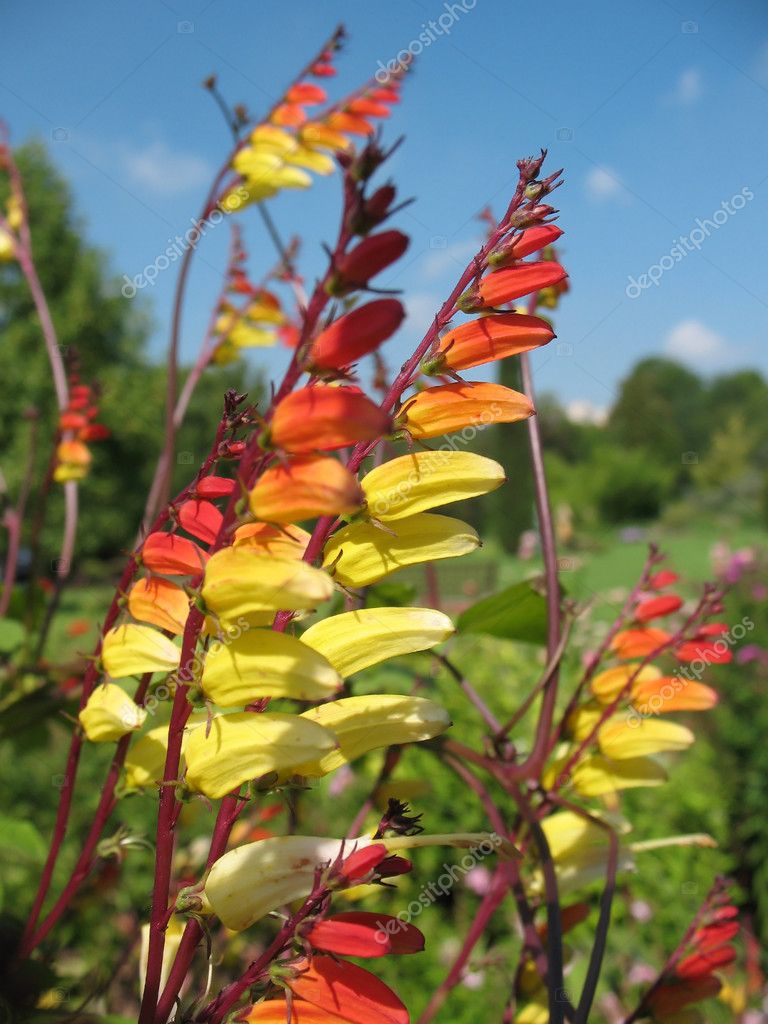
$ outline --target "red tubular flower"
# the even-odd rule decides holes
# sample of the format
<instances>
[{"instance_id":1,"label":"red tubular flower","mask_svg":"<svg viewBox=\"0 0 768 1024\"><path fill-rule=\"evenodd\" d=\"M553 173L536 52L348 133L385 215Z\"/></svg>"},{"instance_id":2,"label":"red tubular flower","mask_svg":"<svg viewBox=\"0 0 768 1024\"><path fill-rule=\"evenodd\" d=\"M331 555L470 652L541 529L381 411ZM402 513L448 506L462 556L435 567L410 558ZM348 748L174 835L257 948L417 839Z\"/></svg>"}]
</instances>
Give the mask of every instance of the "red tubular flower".
<instances>
[{"instance_id":1,"label":"red tubular flower","mask_svg":"<svg viewBox=\"0 0 768 1024\"><path fill-rule=\"evenodd\" d=\"M723 921L715 921L697 930L694 934L692 942L700 954L710 953L729 943L739 932L740 926L738 920L725 920ZM729 910L736 914L736 907L730 907Z\"/></svg>"},{"instance_id":2,"label":"red tubular flower","mask_svg":"<svg viewBox=\"0 0 768 1024\"><path fill-rule=\"evenodd\" d=\"M497 267L503 266L539 251L555 242L564 233L557 225L547 224L526 229L502 245L489 256L488 264Z\"/></svg>"},{"instance_id":3,"label":"red tubular flower","mask_svg":"<svg viewBox=\"0 0 768 1024\"><path fill-rule=\"evenodd\" d=\"M314 64L311 70L312 74L318 77L331 77L336 75L336 69L332 64L317 62L319 63Z\"/></svg>"},{"instance_id":4,"label":"red tubular flower","mask_svg":"<svg viewBox=\"0 0 768 1024\"><path fill-rule=\"evenodd\" d=\"M721 987L721 982L713 975L707 975L699 979L671 979L661 984L650 993L644 1005L659 1019L673 1014L687 1006L717 995Z\"/></svg>"},{"instance_id":5,"label":"red tubular flower","mask_svg":"<svg viewBox=\"0 0 768 1024\"><path fill-rule=\"evenodd\" d=\"M676 595L666 595L641 601L637 606L634 613L635 620L642 623L671 614L679 610L683 603L682 598Z\"/></svg>"},{"instance_id":6,"label":"red tubular flower","mask_svg":"<svg viewBox=\"0 0 768 1024\"><path fill-rule=\"evenodd\" d=\"M88 422L87 417L80 413L73 411L64 411L59 418L59 426L62 431L71 430L79 430L87 426Z\"/></svg>"},{"instance_id":7,"label":"red tubular flower","mask_svg":"<svg viewBox=\"0 0 768 1024\"><path fill-rule=\"evenodd\" d=\"M197 499L192 499L183 503L178 510L178 520L183 529L198 539L210 544L216 540L223 521L223 516L217 507L208 501Z\"/></svg>"},{"instance_id":8,"label":"red tubular flower","mask_svg":"<svg viewBox=\"0 0 768 1024\"><path fill-rule=\"evenodd\" d=\"M196 486L196 492L197 496L202 498L213 499L229 496L235 492L236 481L232 479L211 475L201 479Z\"/></svg>"},{"instance_id":9,"label":"red tubular flower","mask_svg":"<svg viewBox=\"0 0 768 1024\"><path fill-rule=\"evenodd\" d=\"M352 1024L409 1024L409 1015L406 1008L394 992L374 975L359 966L325 956L314 957L299 966L300 973L296 977L284 979L286 984L298 999L305 1000L319 1008L339 1016Z\"/></svg>"},{"instance_id":10,"label":"red tubular flower","mask_svg":"<svg viewBox=\"0 0 768 1024\"><path fill-rule=\"evenodd\" d=\"M110 436L110 430L105 425L96 423L90 423L81 429L78 433L79 439L86 442L90 442L103 440Z\"/></svg>"},{"instance_id":11,"label":"red tubular flower","mask_svg":"<svg viewBox=\"0 0 768 1024\"><path fill-rule=\"evenodd\" d=\"M711 974L716 970L734 962L736 955L735 950L729 946L724 946L719 949L705 953L695 953L686 958L677 965L676 972L677 976L686 980L699 980Z\"/></svg>"},{"instance_id":12,"label":"red tubular flower","mask_svg":"<svg viewBox=\"0 0 768 1024\"><path fill-rule=\"evenodd\" d=\"M524 296L559 283L566 278L566 270L556 261L538 261L519 264L493 272L483 278L460 298L459 305L465 312L473 312L486 307L498 307Z\"/></svg>"},{"instance_id":13,"label":"red tubular flower","mask_svg":"<svg viewBox=\"0 0 768 1024\"><path fill-rule=\"evenodd\" d=\"M320 333L313 343L309 356L310 366L320 369L334 369L349 365L374 350L397 330L405 316L405 310L397 299L378 299L355 309L341 317Z\"/></svg>"},{"instance_id":14,"label":"red tubular flower","mask_svg":"<svg viewBox=\"0 0 768 1024\"><path fill-rule=\"evenodd\" d=\"M271 445L286 451L299 453L342 448L359 442L373 440L391 432L391 418L356 388L321 386L304 387L288 395L278 404L269 428Z\"/></svg>"},{"instance_id":15,"label":"red tubular flower","mask_svg":"<svg viewBox=\"0 0 768 1024\"><path fill-rule=\"evenodd\" d=\"M367 237L348 253L340 258L336 267L336 280L332 285L333 294L343 294L344 291L365 286L369 280L403 255L409 244L409 237L396 230L390 230Z\"/></svg>"},{"instance_id":16,"label":"red tubular flower","mask_svg":"<svg viewBox=\"0 0 768 1024\"><path fill-rule=\"evenodd\" d=\"M190 540L172 533L156 532L148 535L141 550L142 561L152 572L163 575L198 575L202 570L208 557L204 550Z\"/></svg>"},{"instance_id":17,"label":"red tubular flower","mask_svg":"<svg viewBox=\"0 0 768 1024\"><path fill-rule=\"evenodd\" d=\"M424 936L417 928L391 915L354 911L337 914L316 923L304 936L314 949L341 955L370 958L393 954L409 954L421 952L424 948Z\"/></svg>"},{"instance_id":18,"label":"red tubular flower","mask_svg":"<svg viewBox=\"0 0 768 1024\"><path fill-rule=\"evenodd\" d=\"M548 343L556 335L546 320L533 316L511 313L482 317L463 324L445 334L440 340L436 352L423 363L424 372L433 375L439 375L448 369L456 371L463 370L531 350Z\"/></svg>"},{"instance_id":19,"label":"red tubular flower","mask_svg":"<svg viewBox=\"0 0 768 1024\"><path fill-rule=\"evenodd\" d=\"M386 859L388 855L386 847L382 844L375 844L354 851L343 861L340 871L341 877L348 881L357 880L366 876Z\"/></svg>"},{"instance_id":20,"label":"red tubular flower","mask_svg":"<svg viewBox=\"0 0 768 1024\"><path fill-rule=\"evenodd\" d=\"M675 583L679 580L679 576L670 570L662 570L651 576L649 583L650 587L655 590L661 590Z\"/></svg>"},{"instance_id":21,"label":"red tubular flower","mask_svg":"<svg viewBox=\"0 0 768 1024\"><path fill-rule=\"evenodd\" d=\"M350 113L367 117L371 117L386 118L390 116L390 109L383 103L370 98L361 97L354 99L348 104L346 108Z\"/></svg>"},{"instance_id":22,"label":"red tubular flower","mask_svg":"<svg viewBox=\"0 0 768 1024\"><path fill-rule=\"evenodd\" d=\"M399 92L392 88L378 88L370 91L368 95L372 99L386 103L396 103L400 102L400 96Z\"/></svg>"},{"instance_id":23,"label":"red tubular flower","mask_svg":"<svg viewBox=\"0 0 768 1024\"><path fill-rule=\"evenodd\" d=\"M674 653L680 661L687 662L701 660L708 664L729 664L733 658L733 653L722 640L712 641L704 637L684 642L677 647Z\"/></svg>"}]
</instances>

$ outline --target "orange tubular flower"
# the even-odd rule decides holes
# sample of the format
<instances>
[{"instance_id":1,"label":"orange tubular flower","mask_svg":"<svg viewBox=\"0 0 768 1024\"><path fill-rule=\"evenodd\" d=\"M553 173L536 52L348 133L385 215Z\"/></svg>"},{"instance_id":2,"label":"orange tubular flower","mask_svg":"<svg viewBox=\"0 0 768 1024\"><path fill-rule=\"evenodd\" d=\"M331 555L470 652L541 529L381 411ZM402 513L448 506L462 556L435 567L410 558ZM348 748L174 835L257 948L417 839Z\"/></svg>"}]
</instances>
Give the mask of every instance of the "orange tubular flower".
<instances>
[{"instance_id":1,"label":"orange tubular flower","mask_svg":"<svg viewBox=\"0 0 768 1024\"><path fill-rule=\"evenodd\" d=\"M712 641L705 635L683 643L676 648L674 653L680 661L689 662L701 660L708 664L729 664L733 658L733 653L728 647L725 641L721 640Z\"/></svg>"},{"instance_id":2,"label":"orange tubular flower","mask_svg":"<svg viewBox=\"0 0 768 1024\"><path fill-rule=\"evenodd\" d=\"M291 87L286 95L286 101L290 103L295 103L312 105L326 102L328 96L325 90L320 86L314 83L304 82L297 83Z\"/></svg>"},{"instance_id":3,"label":"orange tubular flower","mask_svg":"<svg viewBox=\"0 0 768 1024\"><path fill-rule=\"evenodd\" d=\"M362 507L364 496L356 477L335 458L321 456L305 456L296 458L285 464L277 463L264 472L249 495L250 512L259 519L271 522L288 523L324 515L344 515L353 513Z\"/></svg>"},{"instance_id":4,"label":"orange tubular flower","mask_svg":"<svg viewBox=\"0 0 768 1024\"><path fill-rule=\"evenodd\" d=\"M284 999L276 999L254 1005L244 1016L238 1016L237 1020L246 1024L344 1024L348 1019L329 1012L302 1000L293 1000L289 1011L287 1003Z\"/></svg>"},{"instance_id":5,"label":"orange tubular flower","mask_svg":"<svg viewBox=\"0 0 768 1024\"><path fill-rule=\"evenodd\" d=\"M536 412L529 398L523 394L498 384L488 383L467 383L463 382L429 388L408 399L396 416L396 427L419 439L433 438L458 431L466 427L480 429L492 423L520 421L529 417Z\"/></svg>"},{"instance_id":6,"label":"orange tubular flower","mask_svg":"<svg viewBox=\"0 0 768 1024\"><path fill-rule=\"evenodd\" d=\"M63 441L58 445L57 452L57 457L60 462L75 465L84 466L88 466L92 459L91 454L86 446L80 441Z\"/></svg>"},{"instance_id":7,"label":"orange tubular flower","mask_svg":"<svg viewBox=\"0 0 768 1024\"><path fill-rule=\"evenodd\" d=\"M473 312L486 307L498 307L519 298L557 284L565 279L567 275L565 269L556 261L538 261L518 264L489 274L468 290L459 300L459 306L466 312Z\"/></svg>"},{"instance_id":8,"label":"orange tubular flower","mask_svg":"<svg viewBox=\"0 0 768 1024\"><path fill-rule=\"evenodd\" d=\"M671 635L666 631L655 628L628 629L616 634L609 647L621 658L646 657L671 639Z\"/></svg>"},{"instance_id":9,"label":"orange tubular flower","mask_svg":"<svg viewBox=\"0 0 768 1024\"><path fill-rule=\"evenodd\" d=\"M393 991L375 976L359 966L325 956L315 957L299 966L300 973L294 978L286 978L285 982L297 999L304 1000L353 1024L409 1024L409 1015L407 1009Z\"/></svg>"},{"instance_id":10,"label":"orange tubular flower","mask_svg":"<svg viewBox=\"0 0 768 1024\"><path fill-rule=\"evenodd\" d=\"M128 594L128 609L133 617L142 622L150 623L177 635L183 633L189 610L190 599L183 589L171 582L159 577L149 577L138 580Z\"/></svg>"},{"instance_id":11,"label":"orange tubular flower","mask_svg":"<svg viewBox=\"0 0 768 1024\"><path fill-rule=\"evenodd\" d=\"M192 499L183 503L178 510L178 520L183 529L205 543L212 543L216 540L223 521L223 516L217 507L207 500Z\"/></svg>"},{"instance_id":12,"label":"orange tubular flower","mask_svg":"<svg viewBox=\"0 0 768 1024\"><path fill-rule=\"evenodd\" d=\"M357 135L364 137L371 135L375 130L374 125L364 118L355 114L344 111L339 111L331 114L327 119L326 123L333 130L344 132L348 134Z\"/></svg>"},{"instance_id":13,"label":"orange tubular flower","mask_svg":"<svg viewBox=\"0 0 768 1024\"><path fill-rule=\"evenodd\" d=\"M337 914L315 923L304 937L313 948L332 953L363 958L371 958L394 954L409 954L421 952L424 948L424 936L416 927L390 915L359 911L352 911Z\"/></svg>"},{"instance_id":14,"label":"orange tubular flower","mask_svg":"<svg viewBox=\"0 0 768 1024\"><path fill-rule=\"evenodd\" d=\"M203 569L208 556L200 547L190 540L171 533L157 532L151 534L146 538L141 551L142 562L153 572L163 575L198 575Z\"/></svg>"},{"instance_id":15,"label":"orange tubular flower","mask_svg":"<svg viewBox=\"0 0 768 1024\"><path fill-rule=\"evenodd\" d=\"M678 711L698 711L709 710L718 703L718 693L707 685L690 680L679 679L675 677L660 677L636 682L632 688L632 703L642 714L655 713L672 713Z\"/></svg>"},{"instance_id":16,"label":"orange tubular flower","mask_svg":"<svg viewBox=\"0 0 768 1024\"><path fill-rule=\"evenodd\" d=\"M534 316L512 313L505 313L478 318L451 330L440 339L437 350L423 364L424 373L437 376L447 370L459 371L525 352L546 344L556 336L547 321Z\"/></svg>"},{"instance_id":17,"label":"orange tubular flower","mask_svg":"<svg viewBox=\"0 0 768 1024\"><path fill-rule=\"evenodd\" d=\"M302 453L318 450L331 450L345 447L361 441L373 440L389 433L391 429L390 417L356 388L321 386L304 387L288 395L278 404L269 428L270 441L272 445L285 451Z\"/></svg>"},{"instance_id":18,"label":"orange tubular flower","mask_svg":"<svg viewBox=\"0 0 768 1024\"><path fill-rule=\"evenodd\" d=\"M336 267L336 279L330 287L333 294L343 294L344 291L365 286L369 280L403 255L409 244L409 237L396 230L388 230L365 238L350 252L340 258Z\"/></svg>"},{"instance_id":19,"label":"orange tubular flower","mask_svg":"<svg viewBox=\"0 0 768 1024\"><path fill-rule=\"evenodd\" d=\"M310 366L319 369L335 369L349 365L374 350L397 330L406 314L401 303L395 299L378 299L355 309L341 317L320 333L313 343L309 357Z\"/></svg>"},{"instance_id":20,"label":"orange tubular flower","mask_svg":"<svg viewBox=\"0 0 768 1024\"><path fill-rule=\"evenodd\" d=\"M280 557L293 557L301 560L310 538L310 534L295 525L287 526L275 526L265 522L249 523L237 528L234 535L234 547L245 546L260 549L265 554Z\"/></svg>"}]
</instances>

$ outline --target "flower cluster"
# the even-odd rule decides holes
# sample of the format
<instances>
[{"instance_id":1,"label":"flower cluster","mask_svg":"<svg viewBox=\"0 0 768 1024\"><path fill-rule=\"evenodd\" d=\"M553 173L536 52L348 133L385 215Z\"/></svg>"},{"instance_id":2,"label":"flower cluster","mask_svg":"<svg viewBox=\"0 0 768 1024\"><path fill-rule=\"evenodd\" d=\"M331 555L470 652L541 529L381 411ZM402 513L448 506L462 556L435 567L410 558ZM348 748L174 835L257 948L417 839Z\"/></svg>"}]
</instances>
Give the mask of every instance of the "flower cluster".
<instances>
[{"instance_id":1,"label":"flower cluster","mask_svg":"<svg viewBox=\"0 0 768 1024\"><path fill-rule=\"evenodd\" d=\"M310 174L330 175L336 167L332 154L351 152L355 137L367 138L375 132L374 120L390 117L390 105L400 102L399 88L404 68L393 72L384 84L373 81L346 99L313 116L306 109L328 102L327 92L318 81L336 75L333 59L343 37L336 35L317 61L308 66L305 76L293 83L265 120L254 127L246 144L239 147L231 163L238 177L236 185L227 189L221 201L221 208L228 212L238 211L248 205L274 196L284 189L306 189L313 183Z\"/></svg>"},{"instance_id":2,"label":"flower cluster","mask_svg":"<svg viewBox=\"0 0 768 1024\"><path fill-rule=\"evenodd\" d=\"M60 439L56 451L56 459L53 476L56 481L62 483L73 480L81 480L87 475L92 459L88 443L105 439L109 434L108 428L95 421L99 413L97 396L93 387L81 381L76 371L72 370L69 375L68 403L59 416L58 427Z\"/></svg>"}]
</instances>

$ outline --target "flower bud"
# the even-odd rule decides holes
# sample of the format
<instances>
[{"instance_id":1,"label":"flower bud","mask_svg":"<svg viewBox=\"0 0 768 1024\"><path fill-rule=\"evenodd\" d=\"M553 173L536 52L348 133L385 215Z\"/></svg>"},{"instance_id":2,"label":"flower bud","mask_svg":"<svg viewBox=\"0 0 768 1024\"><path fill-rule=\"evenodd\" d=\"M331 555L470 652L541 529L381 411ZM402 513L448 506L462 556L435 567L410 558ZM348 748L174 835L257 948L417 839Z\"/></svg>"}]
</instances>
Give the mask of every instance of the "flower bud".
<instances>
[{"instance_id":1,"label":"flower bud","mask_svg":"<svg viewBox=\"0 0 768 1024\"><path fill-rule=\"evenodd\" d=\"M557 225L549 224L529 228L503 243L489 255L488 264L494 267L501 267L539 251L550 245L562 236L563 232Z\"/></svg>"},{"instance_id":2,"label":"flower bud","mask_svg":"<svg viewBox=\"0 0 768 1024\"><path fill-rule=\"evenodd\" d=\"M476 286L480 307L497 307L560 282L567 276L563 267L555 261L539 261L520 264L493 272L482 278ZM466 311L473 311L461 306Z\"/></svg>"},{"instance_id":3,"label":"flower bud","mask_svg":"<svg viewBox=\"0 0 768 1024\"><path fill-rule=\"evenodd\" d=\"M348 253L340 257L336 265L334 278L329 287L331 294L342 295L349 291L366 286L369 280L403 255L409 244L409 238L401 232L393 229L366 238Z\"/></svg>"},{"instance_id":4,"label":"flower bud","mask_svg":"<svg viewBox=\"0 0 768 1024\"><path fill-rule=\"evenodd\" d=\"M308 358L309 365L317 369L336 369L347 366L373 351L398 330L406 311L397 299L384 298L373 301L355 309L339 318L317 336L312 345Z\"/></svg>"}]
</instances>

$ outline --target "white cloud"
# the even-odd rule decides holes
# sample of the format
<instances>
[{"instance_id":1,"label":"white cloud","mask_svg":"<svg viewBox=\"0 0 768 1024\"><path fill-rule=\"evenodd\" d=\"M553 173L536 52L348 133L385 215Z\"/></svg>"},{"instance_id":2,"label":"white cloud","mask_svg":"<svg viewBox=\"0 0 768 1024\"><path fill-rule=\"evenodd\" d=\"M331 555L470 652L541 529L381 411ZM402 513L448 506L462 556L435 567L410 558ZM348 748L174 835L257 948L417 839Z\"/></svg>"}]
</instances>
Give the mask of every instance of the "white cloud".
<instances>
[{"instance_id":1,"label":"white cloud","mask_svg":"<svg viewBox=\"0 0 768 1024\"><path fill-rule=\"evenodd\" d=\"M710 365L724 362L733 355L726 339L700 321L692 318L680 322L671 329L666 338L665 351L668 356L701 365L705 364Z\"/></svg>"},{"instance_id":2,"label":"white cloud","mask_svg":"<svg viewBox=\"0 0 768 1024\"><path fill-rule=\"evenodd\" d=\"M162 141L157 140L149 144L142 149L125 149L122 155L124 169L134 183L143 187L158 195L168 196L179 194L202 185L212 177L212 169L207 160L194 154L175 150Z\"/></svg>"},{"instance_id":3,"label":"white cloud","mask_svg":"<svg viewBox=\"0 0 768 1024\"><path fill-rule=\"evenodd\" d=\"M614 171L607 167L596 166L589 171L585 182L587 191L591 198L598 200L615 199L624 195L625 191L620 179Z\"/></svg>"},{"instance_id":4,"label":"white cloud","mask_svg":"<svg viewBox=\"0 0 768 1024\"><path fill-rule=\"evenodd\" d=\"M608 411L607 407L598 405L587 399L577 399L567 402L565 408L566 414L569 420L575 423L582 424L591 424L600 426L606 423L608 415Z\"/></svg>"},{"instance_id":5,"label":"white cloud","mask_svg":"<svg viewBox=\"0 0 768 1024\"><path fill-rule=\"evenodd\" d=\"M702 77L698 69L690 68L680 74L671 93L667 97L668 102L676 106L683 107L690 106L697 102L703 91Z\"/></svg>"}]
</instances>

